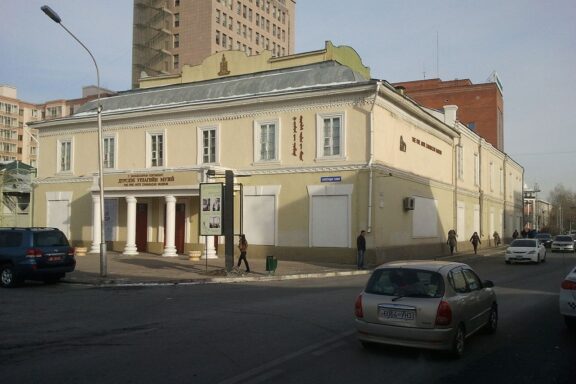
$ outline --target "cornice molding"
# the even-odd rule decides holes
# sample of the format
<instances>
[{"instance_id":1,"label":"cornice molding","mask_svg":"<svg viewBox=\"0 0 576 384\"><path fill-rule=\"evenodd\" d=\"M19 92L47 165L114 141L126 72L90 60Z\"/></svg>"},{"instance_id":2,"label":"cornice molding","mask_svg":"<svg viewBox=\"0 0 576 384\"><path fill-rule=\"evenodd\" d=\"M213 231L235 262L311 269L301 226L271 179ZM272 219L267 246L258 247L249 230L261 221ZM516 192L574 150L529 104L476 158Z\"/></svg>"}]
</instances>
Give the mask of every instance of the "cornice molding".
<instances>
[{"instance_id":1,"label":"cornice molding","mask_svg":"<svg viewBox=\"0 0 576 384\"><path fill-rule=\"evenodd\" d=\"M160 109L118 114L102 114L102 128L104 133L120 130L131 130L166 127L217 121L227 121L273 114L292 113L333 108L355 107L373 103L373 97L369 93L374 87L361 86L363 87L346 88L341 90L329 90L300 93L296 99L293 94L273 97L260 97L242 102L225 102L207 105L191 105L174 109ZM91 122L85 118L80 121L61 121L59 125L52 124L41 128L38 136L43 137L57 136L68 134L88 133L97 131L95 116L93 116L94 127ZM365 93L365 96L358 96L359 93ZM78 124L85 125L78 129ZM180 116L174 119L175 115Z\"/></svg>"}]
</instances>

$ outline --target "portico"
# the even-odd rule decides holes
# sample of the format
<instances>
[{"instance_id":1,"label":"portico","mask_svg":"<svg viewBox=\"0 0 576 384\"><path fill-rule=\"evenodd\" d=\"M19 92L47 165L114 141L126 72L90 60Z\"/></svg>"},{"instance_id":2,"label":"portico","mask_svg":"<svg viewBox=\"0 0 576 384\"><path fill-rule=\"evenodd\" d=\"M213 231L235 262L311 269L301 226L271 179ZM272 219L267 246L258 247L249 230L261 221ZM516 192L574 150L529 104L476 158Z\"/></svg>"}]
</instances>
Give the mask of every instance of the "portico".
<instances>
[{"instance_id":1,"label":"portico","mask_svg":"<svg viewBox=\"0 0 576 384\"><path fill-rule=\"evenodd\" d=\"M199 239L193 239L196 227L192 224L197 222L199 188L198 177L202 178L202 170L193 169L175 172L144 172L138 173L105 175L105 221L107 237L105 241L114 241L124 243L122 253L126 255L136 255L142 252L150 252L149 244L156 244L155 249L164 257L176 257L184 252L184 244L197 243ZM92 187L92 241L90 253L99 253L100 235L100 200L97 189ZM217 258L213 236L207 240L203 252L203 258Z\"/></svg>"}]
</instances>

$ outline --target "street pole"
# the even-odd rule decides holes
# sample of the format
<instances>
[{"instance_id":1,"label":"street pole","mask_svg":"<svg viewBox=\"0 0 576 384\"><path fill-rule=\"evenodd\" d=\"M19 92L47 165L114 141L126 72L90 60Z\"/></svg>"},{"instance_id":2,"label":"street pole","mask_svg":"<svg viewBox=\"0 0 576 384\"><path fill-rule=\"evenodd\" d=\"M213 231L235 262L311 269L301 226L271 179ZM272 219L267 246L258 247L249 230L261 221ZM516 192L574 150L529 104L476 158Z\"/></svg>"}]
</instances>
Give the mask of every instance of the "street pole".
<instances>
[{"instance_id":1,"label":"street pole","mask_svg":"<svg viewBox=\"0 0 576 384\"><path fill-rule=\"evenodd\" d=\"M223 217L223 230L225 238L225 268L227 272L232 271L234 264L234 186L234 172L226 169L225 174L224 208Z\"/></svg>"},{"instance_id":2,"label":"street pole","mask_svg":"<svg viewBox=\"0 0 576 384\"><path fill-rule=\"evenodd\" d=\"M97 114L98 136L98 166L99 188L100 212L100 268L100 274L103 278L107 276L107 261L106 254L105 231L105 217L104 196L103 173L103 140L101 115L102 111L101 98L99 69L96 60L91 52L75 35L62 24L60 16L48 6L45 5L40 8L45 14L58 24L82 46L89 54L96 68L97 82Z\"/></svg>"}]
</instances>

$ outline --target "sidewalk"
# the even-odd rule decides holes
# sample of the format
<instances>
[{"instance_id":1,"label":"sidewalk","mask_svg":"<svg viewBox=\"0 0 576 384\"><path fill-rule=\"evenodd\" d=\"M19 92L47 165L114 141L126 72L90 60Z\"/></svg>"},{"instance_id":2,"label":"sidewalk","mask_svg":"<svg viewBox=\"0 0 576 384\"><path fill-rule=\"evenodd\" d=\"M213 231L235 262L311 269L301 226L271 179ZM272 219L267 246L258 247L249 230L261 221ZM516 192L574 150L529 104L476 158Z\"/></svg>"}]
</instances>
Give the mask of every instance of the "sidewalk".
<instances>
[{"instance_id":1,"label":"sidewalk","mask_svg":"<svg viewBox=\"0 0 576 384\"><path fill-rule=\"evenodd\" d=\"M310 261L290 261L279 259L276 272L266 272L266 259L249 259L251 273L246 273L243 265L227 274L225 270L225 260L223 255L216 259L193 261L183 257L163 257L159 255L142 253L134 256L126 256L116 252L108 252L106 256L107 264L107 272L105 277L100 276L100 254L90 254L76 257L77 262L76 269L73 273L67 274L63 281L68 283L104 286L180 285L261 281L360 275L368 275L371 270L357 270L355 265L349 264L333 264ZM452 255L442 255L435 258L439 260L456 261L476 256L472 253L465 252ZM494 248L480 249L477 256L488 256L501 253L505 246Z\"/></svg>"},{"instance_id":2,"label":"sidewalk","mask_svg":"<svg viewBox=\"0 0 576 384\"><path fill-rule=\"evenodd\" d=\"M66 275L63 282L104 286L127 286L150 285L191 284L224 283L253 281L260 280L277 280L355 275L366 275L371 272L367 270L357 270L355 265L324 264L313 262L303 262L278 260L277 269L273 272L266 272L266 259L249 259L251 273L245 273L244 264L229 273L225 271L225 260L223 255L216 259L193 261L183 257L163 257L159 255L143 253L133 256L128 256L115 252L106 252L107 272L105 277L100 276L100 254L88 254L84 256L76 256L77 264L74 272Z\"/></svg>"}]
</instances>

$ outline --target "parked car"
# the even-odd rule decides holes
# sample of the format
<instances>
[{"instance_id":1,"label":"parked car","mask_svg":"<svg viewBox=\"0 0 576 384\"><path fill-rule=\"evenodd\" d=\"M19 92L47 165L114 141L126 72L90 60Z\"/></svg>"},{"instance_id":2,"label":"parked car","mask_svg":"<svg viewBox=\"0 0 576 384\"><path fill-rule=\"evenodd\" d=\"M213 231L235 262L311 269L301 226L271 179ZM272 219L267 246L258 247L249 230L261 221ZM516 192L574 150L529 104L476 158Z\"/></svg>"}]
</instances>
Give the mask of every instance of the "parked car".
<instances>
[{"instance_id":1,"label":"parked car","mask_svg":"<svg viewBox=\"0 0 576 384\"><path fill-rule=\"evenodd\" d=\"M74 271L76 263L74 255L74 248L70 246L66 236L58 228L0 228L0 286L5 287L14 287L25 280L41 280L47 283L53 283L58 281L68 273Z\"/></svg>"},{"instance_id":2,"label":"parked car","mask_svg":"<svg viewBox=\"0 0 576 384\"><path fill-rule=\"evenodd\" d=\"M547 248L550 248L552 243L553 239L552 235L549 233L539 233L535 235L535 238Z\"/></svg>"},{"instance_id":3,"label":"parked car","mask_svg":"<svg viewBox=\"0 0 576 384\"><path fill-rule=\"evenodd\" d=\"M483 281L468 265L462 263L438 261L406 261L383 264L374 270L369 279L365 288L357 298L355 304L355 322L358 338L365 348L375 344L386 344L446 351L456 357L462 356L467 338L481 329L485 329L489 332L495 332L498 324L498 305L492 282L487 280Z\"/></svg>"},{"instance_id":4,"label":"parked car","mask_svg":"<svg viewBox=\"0 0 576 384\"><path fill-rule=\"evenodd\" d=\"M517 239L512 241L505 252L505 263L510 264L513 262L529 262L538 263L546 261L546 249L542 243L538 239L534 238L535 239Z\"/></svg>"},{"instance_id":5,"label":"parked car","mask_svg":"<svg viewBox=\"0 0 576 384\"><path fill-rule=\"evenodd\" d=\"M554 239L551 246L551 251L554 252L574 252L574 239L569 235L557 235Z\"/></svg>"},{"instance_id":6,"label":"parked car","mask_svg":"<svg viewBox=\"0 0 576 384\"><path fill-rule=\"evenodd\" d=\"M559 299L560 312L564 317L566 324L568 327L576 330L576 265L565 278L561 284Z\"/></svg>"}]
</instances>

